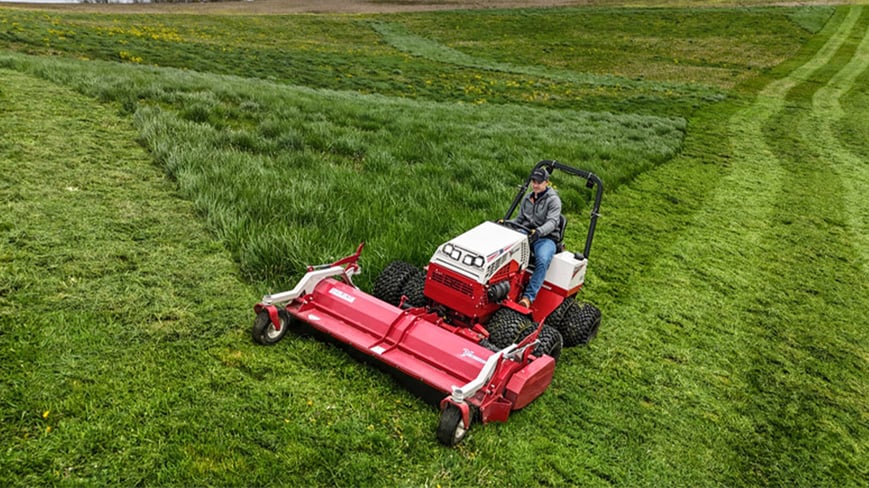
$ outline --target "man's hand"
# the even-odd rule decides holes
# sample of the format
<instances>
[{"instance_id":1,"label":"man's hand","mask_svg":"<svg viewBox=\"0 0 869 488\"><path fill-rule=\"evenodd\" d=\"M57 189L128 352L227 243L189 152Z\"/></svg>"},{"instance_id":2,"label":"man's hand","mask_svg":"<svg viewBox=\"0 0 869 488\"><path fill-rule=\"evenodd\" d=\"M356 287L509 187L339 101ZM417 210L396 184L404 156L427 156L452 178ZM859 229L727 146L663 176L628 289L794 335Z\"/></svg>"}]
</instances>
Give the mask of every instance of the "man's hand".
<instances>
[{"instance_id":1,"label":"man's hand","mask_svg":"<svg viewBox=\"0 0 869 488\"><path fill-rule=\"evenodd\" d=\"M528 234L529 243L533 244L533 243L537 241L539 237L539 233L538 233L536 228L532 229L531 228L529 235Z\"/></svg>"}]
</instances>

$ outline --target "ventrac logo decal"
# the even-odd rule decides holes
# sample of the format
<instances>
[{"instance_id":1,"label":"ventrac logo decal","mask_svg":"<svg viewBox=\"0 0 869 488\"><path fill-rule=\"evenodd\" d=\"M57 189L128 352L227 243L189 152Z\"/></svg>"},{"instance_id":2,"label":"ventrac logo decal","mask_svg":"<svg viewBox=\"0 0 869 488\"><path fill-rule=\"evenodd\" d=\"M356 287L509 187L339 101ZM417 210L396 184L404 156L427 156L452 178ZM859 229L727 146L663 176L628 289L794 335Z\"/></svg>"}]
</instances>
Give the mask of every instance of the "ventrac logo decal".
<instances>
[{"instance_id":1,"label":"ventrac logo decal","mask_svg":"<svg viewBox=\"0 0 869 488\"><path fill-rule=\"evenodd\" d=\"M487 256L486 259L487 262L490 262L502 254L510 249L510 246L503 248L492 253Z\"/></svg>"},{"instance_id":2,"label":"ventrac logo decal","mask_svg":"<svg viewBox=\"0 0 869 488\"><path fill-rule=\"evenodd\" d=\"M352 303L355 301L355 297L338 289L333 288L329 290L330 294L350 303Z\"/></svg>"},{"instance_id":3,"label":"ventrac logo decal","mask_svg":"<svg viewBox=\"0 0 869 488\"><path fill-rule=\"evenodd\" d=\"M486 364L486 360L483 359L478 356L472 351L469 349L465 348L460 356L461 357L468 357L482 364Z\"/></svg>"}]
</instances>

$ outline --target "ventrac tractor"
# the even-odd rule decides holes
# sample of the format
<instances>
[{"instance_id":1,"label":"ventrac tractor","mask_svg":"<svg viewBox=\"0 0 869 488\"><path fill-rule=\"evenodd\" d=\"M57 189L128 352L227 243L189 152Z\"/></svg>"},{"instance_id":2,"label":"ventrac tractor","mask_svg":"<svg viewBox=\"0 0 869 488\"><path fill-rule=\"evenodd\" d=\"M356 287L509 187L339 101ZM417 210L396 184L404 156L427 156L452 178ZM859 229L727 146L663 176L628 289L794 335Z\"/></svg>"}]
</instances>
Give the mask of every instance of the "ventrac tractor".
<instances>
[{"instance_id":1,"label":"ventrac tractor","mask_svg":"<svg viewBox=\"0 0 869 488\"><path fill-rule=\"evenodd\" d=\"M328 265L311 266L293 290L265 296L254 308L257 315L252 330L253 340L266 345L280 341L291 323L302 323L351 348L435 396L441 412L437 433L438 441L451 446L463 440L473 422L506 421L511 412L525 407L549 387L562 348L585 344L596 336L602 315L594 305L578 303L576 296L583 285L603 192L602 182L595 174L554 161L539 161L532 170L543 167L551 174L558 171L585 179L587 188L595 190L586 240L582 253L565 250L562 242L557 243L557 252L545 276L544 284L530 308L523 307L518 301L533 272L533 258L528 229L510 221L532 181L529 173L502 220L484 222L439 246L423 270L401 260L389 264L375 280L371 295L355 287L351 277L360 273L359 258L363 247L362 243L353 254ZM566 220L562 215L559 225L563 237Z\"/></svg>"}]
</instances>

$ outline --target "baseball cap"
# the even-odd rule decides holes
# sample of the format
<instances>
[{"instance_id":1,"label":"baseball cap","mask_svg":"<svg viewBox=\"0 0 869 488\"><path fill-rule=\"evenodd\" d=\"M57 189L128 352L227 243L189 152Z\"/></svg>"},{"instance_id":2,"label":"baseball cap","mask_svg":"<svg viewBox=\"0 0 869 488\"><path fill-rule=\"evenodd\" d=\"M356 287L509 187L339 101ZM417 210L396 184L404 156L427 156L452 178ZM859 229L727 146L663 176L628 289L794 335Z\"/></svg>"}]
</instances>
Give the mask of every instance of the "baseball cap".
<instances>
[{"instance_id":1,"label":"baseball cap","mask_svg":"<svg viewBox=\"0 0 869 488\"><path fill-rule=\"evenodd\" d=\"M544 168L538 168L533 171L531 175L531 179L536 182L547 181L549 180L549 174Z\"/></svg>"}]
</instances>

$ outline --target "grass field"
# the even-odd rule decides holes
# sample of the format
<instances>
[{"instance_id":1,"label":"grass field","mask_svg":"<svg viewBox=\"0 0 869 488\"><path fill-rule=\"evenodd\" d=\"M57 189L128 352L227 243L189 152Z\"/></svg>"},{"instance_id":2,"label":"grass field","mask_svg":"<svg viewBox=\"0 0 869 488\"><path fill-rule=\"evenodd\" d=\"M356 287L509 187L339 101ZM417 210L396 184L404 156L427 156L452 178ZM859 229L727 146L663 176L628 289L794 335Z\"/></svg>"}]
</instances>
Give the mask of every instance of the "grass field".
<instances>
[{"instance_id":1,"label":"grass field","mask_svg":"<svg viewBox=\"0 0 869 488\"><path fill-rule=\"evenodd\" d=\"M869 473L869 392L867 386L869 283L869 169L869 9L860 6L711 9L576 8L349 15L252 16L124 15L0 9L0 485L294 485L865 486ZM549 391L505 424L478 425L457 449L444 449L434 439L438 413L381 372L314 338L291 333L274 348L256 347L249 338L251 307L262 294L292 285L305 266L344 256L364 239L362 288L393 258L424 264L437 244L483 219L498 217L532 163L551 157L595 171L607 188L584 299L598 304L605 316L600 336L589 348L565 351ZM555 178L572 218L567 244L579 247L588 203L583 187Z\"/></svg>"}]
</instances>

